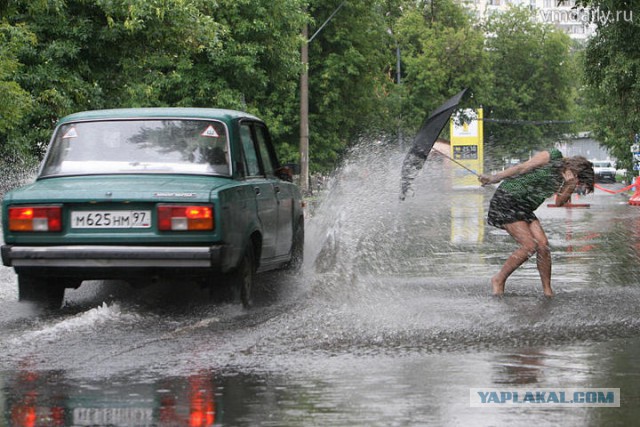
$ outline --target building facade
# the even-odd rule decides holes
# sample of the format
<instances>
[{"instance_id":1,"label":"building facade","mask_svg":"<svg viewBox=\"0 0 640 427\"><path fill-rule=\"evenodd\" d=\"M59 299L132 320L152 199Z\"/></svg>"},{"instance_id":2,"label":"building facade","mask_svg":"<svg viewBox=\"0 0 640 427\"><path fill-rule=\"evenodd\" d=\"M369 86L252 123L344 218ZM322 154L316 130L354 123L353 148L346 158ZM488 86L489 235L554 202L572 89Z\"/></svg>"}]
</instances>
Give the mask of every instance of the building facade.
<instances>
[{"instance_id":1,"label":"building facade","mask_svg":"<svg viewBox=\"0 0 640 427\"><path fill-rule=\"evenodd\" d=\"M505 11L512 6L521 6L528 7L533 13L534 19L538 22L547 23L552 25L568 34L572 39L583 41L587 39L595 30L595 26L594 21L600 18L595 12L580 6L576 7L575 0L459 0L472 11L481 22L493 14Z\"/></svg>"}]
</instances>

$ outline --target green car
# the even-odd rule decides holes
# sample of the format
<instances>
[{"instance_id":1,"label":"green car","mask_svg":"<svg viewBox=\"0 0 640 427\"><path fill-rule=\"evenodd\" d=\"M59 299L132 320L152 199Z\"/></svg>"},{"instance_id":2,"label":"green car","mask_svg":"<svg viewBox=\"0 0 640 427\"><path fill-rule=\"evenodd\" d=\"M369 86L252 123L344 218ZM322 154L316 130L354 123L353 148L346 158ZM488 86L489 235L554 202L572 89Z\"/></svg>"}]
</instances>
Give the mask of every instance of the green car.
<instances>
[{"instance_id":1,"label":"green car","mask_svg":"<svg viewBox=\"0 0 640 427\"><path fill-rule=\"evenodd\" d=\"M151 283L156 278L192 278L203 282L216 294L237 296L245 306L250 306L254 273L281 268L298 269L303 259L304 233L303 203L299 189L291 181L291 171L279 164L265 122L249 114L232 110L189 108L151 108L89 111L70 115L60 120L34 183L6 193L3 201L2 219L5 244L1 249L3 264L14 268L18 276L19 299L59 307L63 300L65 288L77 288L83 280L120 279L137 285Z\"/></svg>"}]
</instances>

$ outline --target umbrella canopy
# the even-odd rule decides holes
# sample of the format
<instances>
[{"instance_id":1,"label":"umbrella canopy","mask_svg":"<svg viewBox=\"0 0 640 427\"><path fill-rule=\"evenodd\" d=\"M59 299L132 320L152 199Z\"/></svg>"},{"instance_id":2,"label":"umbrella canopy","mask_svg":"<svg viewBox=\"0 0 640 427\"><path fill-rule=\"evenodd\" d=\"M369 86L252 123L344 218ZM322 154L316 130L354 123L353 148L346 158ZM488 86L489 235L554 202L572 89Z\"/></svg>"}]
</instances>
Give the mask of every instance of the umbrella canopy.
<instances>
[{"instance_id":1,"label":"umbrella canopy","mask_svg":"<svg viewBox=\"0 0 640 427\"><path fill-rule=\"evenodd\" d=\"M401 183L401 192L400 199L404 200L409 193L413 193L412 184L418 173L422 168L435 142L465 93L467 89L463 90L443 103L426 118L414 140L411 148L405 157L402 168Z\"/></svg>"}]
</instances>

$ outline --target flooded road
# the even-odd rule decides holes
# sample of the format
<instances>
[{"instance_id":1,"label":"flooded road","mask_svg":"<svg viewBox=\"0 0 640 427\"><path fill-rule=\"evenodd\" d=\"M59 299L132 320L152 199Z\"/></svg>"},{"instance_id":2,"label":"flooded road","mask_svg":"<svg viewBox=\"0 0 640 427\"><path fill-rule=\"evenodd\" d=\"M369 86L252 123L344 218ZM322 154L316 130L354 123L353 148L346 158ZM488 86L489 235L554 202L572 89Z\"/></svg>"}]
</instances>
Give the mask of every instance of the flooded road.
<instances>
[{"instance_id":1,"label":"flooded road","mask_svg":"<svg viewBox=\"0 0 640 427\"><path fill-rule=\"evenodd\" d=\"M456 166L430 160L416 182L416 197L398 202L400 156L379 147L353 156L307 218L306 264L301 275L271 274L262 278L257 307L247 312L237 305L206 303L202 290L187 283L135 290L120 282L87 282L77 290L67 290L64 309L48 313L18 302L14 271L0 266L0 425L14 426L321 426L523 425L632 425L640 415L640 208L627 205L625 196L600 192L580 199L589 209L541 208L538 213L552 245L555 299L544 299L534 259L513 274L503 298L491 298L489 280L515 246L504 232L484 225L488 201L493 189L454 189ZM470 388L620 388L620 408L552 408L536 405L502 408L470 408Z\"/></svg>"}]
</instances>

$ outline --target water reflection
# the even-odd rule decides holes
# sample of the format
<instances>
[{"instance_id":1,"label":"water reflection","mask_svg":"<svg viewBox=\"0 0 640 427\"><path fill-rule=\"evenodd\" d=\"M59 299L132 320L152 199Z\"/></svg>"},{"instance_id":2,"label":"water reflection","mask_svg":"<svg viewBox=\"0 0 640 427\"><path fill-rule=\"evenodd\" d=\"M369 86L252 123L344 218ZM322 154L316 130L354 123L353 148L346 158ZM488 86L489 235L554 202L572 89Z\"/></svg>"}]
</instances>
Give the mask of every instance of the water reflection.
<instances>
[{"instance_id":1,"label":"water reflection","mask_svg":"<svg viewBox=\"0 0 640 427\"><path fill-rule=\"evenodd\" d=\"M59 393L52 393L48 398L46 403L42 402L42 397L41 390L42 384L50 383L59 377L59 372L52 371L44 374L32 371L25 370L17 372L15 381L11 384L5 386L5 390L13 387L11 399L8 399L6 411L7 419L11 426L29 427L44 426L66 426L64 402Z\"/></svg>"},{"instance_id":2,"label":"water reflection","mask_svg":"<svg viewBox=\"0 0 640 427\"><path fill-rule=\"evenodd\" d=\"M485 198L485 193L479 191L467 192L458 191L453 194L451 208L451 243L464 244L479 244L483 242L485 231L485 214L484 210Z\"/></svg>"},{"instance_id":3,"label":"water reflection","mask_svg":"<svg viewBox=\"0 0 640 427\"><path fill-rule=\"evenodd\" d=\"M76 379L70 371L35 371L26 366L4 379L0 372L0 408L4 407L4 416L0 424L16 427L109 426L119 427L220 426L328 425L333 426L445 425L497 425L528 426L534 418L537 424L574 426L591 425L633 425L640 414L640 386L638 366L640 339L615 340L593 345L515 347L493 352L459 352L367 358L353 356L315 357L266 371L197 369L191 374L171 376L155 374L134 378L123 375L96 380ZM621 408L544 408L540 407L470 408L469 389L478 387L511 389L606 387L621 388Z\"/></svg>"},{"instance_id":4,"label":"water reflection","mask_svg":"<svg viewBox=\"0 0 640 427\"><path fill-rule=\"evenodd\" d=\"M65 371L31 371L26 369L17 371L13 378L9 378L3 389L6 396L5 420L13 427L109 426L136 427L153 426L162 427L177 426L204 427L216 424L217 409L216 404L216 391L212 372L204 371L185 377L166 378L156 381L134 383L124 378L98 382L74 381L65 377Z\"/></svg>"},{"instance_id":5,"label":"water reflection","mask_svg":"<svg viewBox=\"0 0 640 427\"><path fill-rule=\"evenodd\" d=\"M526 348L515 354L510 354L500 358L499 362L493 367L496 371L494 375L493 383L516 386L521 385L530 385L540 383L540 376L543 375L545 353L538 349L534 348Z\"/></svg>"}]
</instances>

